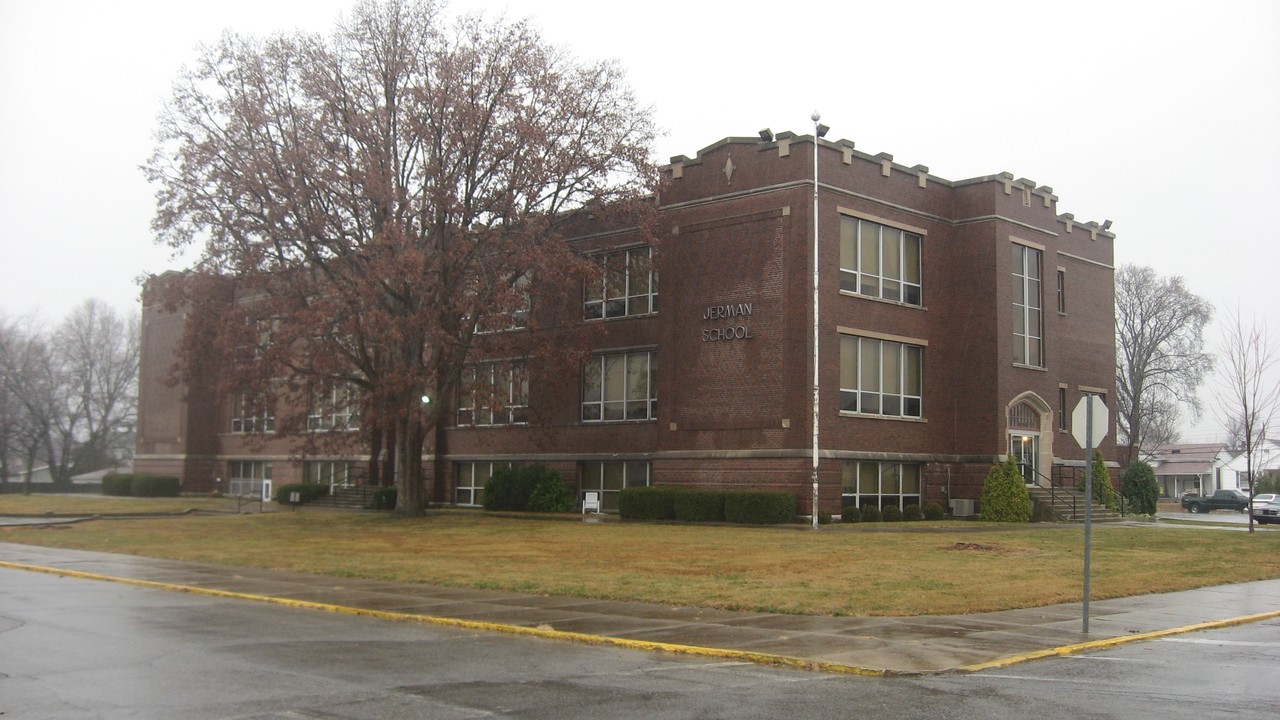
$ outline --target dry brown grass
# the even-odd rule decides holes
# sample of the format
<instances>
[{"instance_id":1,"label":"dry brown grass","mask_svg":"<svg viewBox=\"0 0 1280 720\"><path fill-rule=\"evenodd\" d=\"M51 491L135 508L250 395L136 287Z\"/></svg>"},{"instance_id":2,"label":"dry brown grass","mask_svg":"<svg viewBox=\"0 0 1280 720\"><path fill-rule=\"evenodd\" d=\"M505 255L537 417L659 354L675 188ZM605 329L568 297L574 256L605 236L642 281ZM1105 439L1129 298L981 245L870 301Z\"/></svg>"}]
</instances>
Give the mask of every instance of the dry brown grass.
<instances>
[{"instance_id":1,"label":"dry brown grass","mask_svg":"<svg viewBox=\"0 0 1280 720\"><path fill-rule=\"evenodd\" d=\"M65 495L35 494L28 495L14 494L2 494L0 498L0 514L31 515L54 513L61 515L85 514L176 513L189 509L214 510L236 510L235 498L215 498L206 496L170 498L145 498L119 497L87 494Z\"/></svg>"},{"instance_id":2,"label":"dry brown grass","mask_svg":"<svg viewBox=\"0 0 1280 720\"><path fill-rule=\"evenodd\" d=\"M490 517L478 512L437 512L422 520L393 520L381 515L311 512L258 515L118 520L78 524L67 530L0 529L0 542L17 542L336 575L551 594L788 613L865 616L969 613L1080 600L1083 529L1050 526L986 527L965 523L825 527L817 533L796 526L780 528L565 522ZM1280 577L1280 533L1245 533L1220 530L1183 531L1152 527L1095 527L1092 596L1097 599Z\"/></svg>"}]
</instances>

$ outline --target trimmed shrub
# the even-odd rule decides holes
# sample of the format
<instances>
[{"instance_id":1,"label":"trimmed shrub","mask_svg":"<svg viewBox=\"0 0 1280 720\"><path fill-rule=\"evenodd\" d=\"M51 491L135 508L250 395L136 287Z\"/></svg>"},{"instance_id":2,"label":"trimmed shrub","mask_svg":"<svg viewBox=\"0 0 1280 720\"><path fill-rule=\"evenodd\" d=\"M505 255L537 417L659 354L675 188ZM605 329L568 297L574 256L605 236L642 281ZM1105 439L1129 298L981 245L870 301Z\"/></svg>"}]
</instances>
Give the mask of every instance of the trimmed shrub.
<instances>
[{"instance_id":1,"label":"trimmed shrub","mask_svg":"<svg viewBox=\"0 0 1280 720\"><path fill-rule=\"evenodd\" d=\"M684 521L721 522L725 520L725 491L688 489L673 494L674 514L675 519Z\"/></svg>"},{"instance_id":2,"label":"trimmed shrub","mask_svg":"<svg viewBox=\"0 0 1280 720\"><path fill-rule=\"evenodd\" d=\"M877 506L869 505L861 508L861 520L864 522L882 522L882 510Z\"/></svg>"},{"instance_id":3,"label":"trimmed shrub","mask_svg":"<svg viewBox=\"0 0 1280 720\"><path fill-rule=\"evenodd\" d=\"M904 521L918 521L922 520L924 516L921 507L917 504L910 504L905 507L902 512Z\"/></svg>"},{"instance_id":4,"label":"trimmed shrub","mask_svg":"<svg viewBox=\"0 0 1280 720\"><path fill-rule=\"evenodd\" d=\"M818 514L819 525L830 524L833 522L833 518L831 514L821 510Z\"/></svg>"},{"instance_id":5,"label":"trimmed shrub","mask_svg":"<svg viewBox=\"0 0 1280 720\"><path fill-rule=\"evenodd\" d=\"M862 513L856 505L849 505L842 508L842 522L855 523L862 521Z\"/></svg>"},{"instance_id":6,"label":"trimmed shrub","mask_svg":"<svg viewBox=\"0 0 1280 720\"><path fill-rule=\"evenodd\" d=\"M398 497L398 490L394 487L385 487L383 488L377 488L372 491L373 510L393 510L396 505Z\"/></svg>"},{"instance_id":7,"label":"trimmed shrub","mask_svg":"<svg viewBox=\"0 0 1280 720\"><path fill-rule=\"evenodd\" d=\"M945 510L939 503L931 502L924 506L924 519L931 521L943 520L945 516Z\"/></svg>"},{"instance_id":8,"label":"trimmed shrub","mask_svg":"<svg viewBox=\"0 0 1280 720\"><path fill-rule=\"evenodd\" d=\"M1011 455L1003 465L993 465L985 480L981 497L980 519L989 522L1029 522L1032 515L1032 503L1026 489L1024 480Z\"/></svg>"},{"instance_id":9,"label":"trimmed shrub","mask_svg":"<svg viewBox=\"0 0 1280 720\"><path fill-rule=\"evenodd\" d=\"M300 496L297 505L305 504L324 497L328 494L329 486L325 484L313 483L292 483L279 486L276 491L275 500L279 504L291 505L296 504L291 501L292 493L297 492Z\"/></svg>"},{"instance_id":10,"label":"trimmed shrub","mask_svg":"<svg viewBox=\"0 0 1280 720\"><path fill-rule=\"evenodd\" d=\"M1160 491L1152 466L1142 461L1137 461L1126 468L1122 476L1121 485L1121 494L1124 498L1129 513L1136 514L1155 515Z\"/></svg>"},{"instance_id":11,"label":"trimmed shrub","mask_svg":"<svg viewBox=\"0 0 1280 720\"><path fill-rule=\"evenodd\" d=\"M1110 474L1107 470L1101 451L1095 451L1092 464L1091 477L1094 501L1112 510L1118 510L1117 497L1111 482Z\"/></svg>"},{"instance_id":12,"label":"trimmed shrub","mask_svg":"<svg viewBox=\"0 0 1280 720\"><path fill-rule=\"evenodd\" d=\"M574 510L576 503L572 490L562 481L557 473L552 471L539 479L531 494L528 505L528 510L535 512L544 512L555 513L570 512Z\"/></svg>"},{"instance_id":13,"label":"trimmed shrub","mask_svg":"<svg viewBox=\"0 0 1280 720\"><path fill-rule=\"evenodd\" d=\"M483 506L486 511L523 511L527 509L534 490L545 473L552 472L543 466L517 466L498 469L494 472L485 487Z\"/></svg>"},{"instance_id":14,"label":"trimmed shrub","mask_svg":"<svg viewBox=\"0 0 1280 720\"><path fill-rule=\"evenodd\" d=\"M725 494L724 507L725 520L732 523L753 524L779 524L792 522L796 515L796 499L793 494L782 491L733 491Z\"/></svg>"},{"instance_id":15,"label":"trimmed shrub","mask_svg":"<svg viewBox=\"0 0 1280 720\"><path fill-rule=\"evenodd\" d=\"M111 473L104 476L102 482L102 491L104 495L113 496L130 496L133 476L132 474Z\"/></svg>"},{"instance_id":16,"label":"trimmed shrub","mask_svg":"<svg viewBox=\"0 0 1280 720\"><path fill-rule=\"evenodd\" d=\"M904 514L902 509L895 505L888 505L882 509L882 522L900 522L904 520Z\"/></svg>"},{"instance_id":17,"label":"trimmed shrub","mask_svg":"<svg viewBox=\"0 0 1280 720\"><path fill-rule=\"evenodd\" d=\"M665 486L655 486L653 487L636 487L623 489L619 495L619 516L625 519L642 520L675 520L675 500L677 494L682 494L678 488Z\"/></svg>"},{"instance_id":18,"label":"trimmed shrub","mask_svg":"<svg viewBox=\"0 0 1280 720\"><path fill-rule=\"evenodd\" d=\"M570 512L576 504L572 492L563 482L557 472L542 465L523 465L514 467L504 468L495 471L485 487L483 506L486 511Z\"/></svg>"},{"instance_id":19,"label":"trimmed shrub","mask_svg":"<svg viewBox=\"0 0 1280 720\"><path fill-rule=\"evenodd\" d=\"M135 497L178 497L180 493L180 481L178 477L157 475L134 474L131 479L129 494Z\"/></svg>"}]
</instances>

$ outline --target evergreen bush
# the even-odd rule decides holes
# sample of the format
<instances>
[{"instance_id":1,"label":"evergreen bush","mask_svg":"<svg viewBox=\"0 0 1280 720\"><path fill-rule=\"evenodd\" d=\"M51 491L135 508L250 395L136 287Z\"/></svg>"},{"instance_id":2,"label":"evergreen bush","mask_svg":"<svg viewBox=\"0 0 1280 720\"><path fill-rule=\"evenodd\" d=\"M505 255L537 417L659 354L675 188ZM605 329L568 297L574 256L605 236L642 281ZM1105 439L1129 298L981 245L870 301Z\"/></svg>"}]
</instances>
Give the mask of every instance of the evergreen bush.
<instances>
[{"instance_id":1,"label":"evergreen bush","mask_svg":"<svg viewBox=\"0 0 1280 720\"><path fill-rule=\"evenodd\" d=\"M485 485L483 504L484 509L488 511L523 511L527 509L529 502L540 476L528 471L530 466L517 466L497 469Z\"/></svg>"},{"instance_id":2,"label":"evergreen bush","mask_svg":"<svg viewBox=\"0 0 1280 720\"><path fill-rule=\"evenodd\" d=\"M856 505L848 505L842 508L842 521L848 523L856 523L862 521L862 513Z\"/></svg>"},{"instance_id":3,"label":"evergreen bush","mask_svg":"<svg viewBox=\"0 0 1280 720\"><path fill-rule=\"evenodd\" d=\"M557 472L542 465L523 465L496 470L486 484L483 503L485 510L502 511L569 512L576 503L571 491L564 484ZM563 503L567 496L568 504Z\"/></svg>"},{"instance_id":4,"label":"evergreen bush","mask_svg":"<svg viewBox=\"0 0 1280 720\"><path fill-rule=\"evenodd\" d=\"M623 489L619 495L619 514L623 519L636 520L672 520L676 518L675 510L676 496L683 493L678 488L667 486L655 486L651 487L636 487Z\"/></svg>"},{"instance_id":5,"label":"evergreen bush","mask_svg":"<svg viewBox=\"0 0 1280 720\"><path fill-rule=\"evenodd\" d=\"M1160 491L1152 466L1142 461L1137 461L1128 466L1123 473L1121 483L1121 493L1125 500L1126 508L1130 513L1136 514L1155 515Z\"/></svg>"},{"instance_id":6,"label":"evergreen bush","mask_svg":"<svg viewBox=\"0 0 1280 720\"><path fill-rule=\"evenodd\" d=\"M1094 501L1112 510L1118 510L1117 497L1111 482L1110 474L1107 470L1101 451L1095 451L1092 464L1091 477Z\"/></svg>"},{"instance_id":7,"label":"evergreen bush","mask_svg":"<svg viewBox=\"0 0 1280 720\"><path fill-rule=\"evenodd\" d=\"M882 510L882 522L900 522L904 520L904 515L903 510L896 505L886 505Z\"/></svg>"},{"instance_id":8,"label":"evergreen bush","mask_svg":"<svg viewBox=\"0 0 1280 720\"><path fill-rule=\"evenodd\" d=\"M732 523L753 524L779 524L792 522L796 515L796 499L793 494L782 491L733 491L725 494L724 510L725 520Z\"/></svg>"},{"instance_id":9,"label":"evergreen bush","mask_svg":"<svg viewBox=\"0 0 1280 720\"><path fill-rule=\"evenodd\" d=\"M178 497L180 493L180 479L175 476L171 476L140 474L131 475L130 494L135 497Z\"/></svg>"},{"instance_id":10,"label":"evergreen bush","mask_svg":"<svg viewBox=\"0 0 1280 720\"><path fill-rule=\"evenodd\" d=\"M910 504L905 507L902 512L904 521L918 521L922 520L924 516L921 507L917 504Z\"/></svg>"},{"instance_id":11,"label":"evergreen bush","mask_svg":"<svg viewBox=\"0 0 1280 720\"><path fill-rule=\"evenodd\" d=\"M1032 515L1032 503L1025 487L1025 482L1011 455L1003 465L993 465L985 480L980 501L981 505L980 520L990 522L1029 522Z\"/></svg>"},{"instance_id":12,"label":"evergreen bush","mask_svg":"<svg viewBox=\"0 0 1280 720\"><path fill-rule=\"evenodd\" d=\"M945 516L945 510L939 503L931 502L924 506L924 519L931 521L943 520Z\"/></svg>"},{"instance_id":13,"label":"evergreen bush","mask_svg":"<svg viewBox=\"0 0 1280 720\"><path fill-rule=\"evenodd\" d=\"M674 519L685 521L720 522L725 521L725 491L689 489L674 494Z\"/></svg>"},{"instance_id":14,"label":"evergreen bush","mask_svg":"<svg viewBox=\"0 0 1280 720\"><path fill-rule=\"evenodd\" d=\"M393 510L396 506L398 495L397 488L393 487L375 488L372 492L373 509L378 510Z\"/></svg>"},{"instance_id":15,"label":"evergreen bush","mask_svg":"<svg viewBox=\"0 0 1280 720\"><path fill-rule=\"evenodd\" d=\"M297 492L300 496L298 505L309 503L324 497L328 494L329 486L325 484L315 483L292 483L279 486L276 490L275 501L281 504L292 504L291 499L292 493Z\"/></svg>"},{"instance_id":16,"label":"evergreen bush","mask_svg":"<svg viewBox=\"0 0 1280 720\"><path fill-rule=\"evenodd\" d=\"M882 511L878 506L868 505L861 508L861 520L864 522L881 522L882 518Z\"/></svg>"},{"instance_id":17,"label":"evergreen bush","mask_svg":"<svg viewBox=\"0 0 1280 720\"><path fill-rule=\"evenodd\" d=\"M104 495L113 496L131 496L133 474L111 473L104 476L102 482L102 491Z\"/></svg>"},{"instance_id":18,"label":"evergreen bush","mask_svg":"<svg viewBox=\"0 0 1280 720\"><path fill-rule=\"evenodd\" d=\"M572 491L561 479L557 473L552 471L548 474L542 475L535 486L531 494L527 509L534 512L563 513L575 510L576 500Z\"/></svg>"}]
</instances>

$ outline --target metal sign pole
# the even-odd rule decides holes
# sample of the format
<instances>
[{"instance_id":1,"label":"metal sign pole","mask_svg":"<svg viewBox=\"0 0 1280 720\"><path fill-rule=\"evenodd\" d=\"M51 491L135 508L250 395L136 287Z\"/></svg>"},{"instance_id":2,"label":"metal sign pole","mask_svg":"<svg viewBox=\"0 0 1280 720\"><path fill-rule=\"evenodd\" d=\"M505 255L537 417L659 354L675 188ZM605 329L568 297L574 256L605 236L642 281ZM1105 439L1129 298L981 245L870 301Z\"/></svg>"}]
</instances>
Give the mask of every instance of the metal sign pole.
<instances>
[{"instance_id":1,"label":"metal sign pole","mask_svg":"<svg viewBox=\"0 0 1280 720\"><path fill-rule=\"evenodd\" d=\"M1094 450L1093 445L1093 403L1089 402L1086 409L1086 432L1087 438L1085 464L1086 469L1085 488L1085 506L1084 565L1083 606L1083 634L1089 634L1090 585L1091 571L1091 536L1092 514L1092 458Z\"/></svg>"}]
</instances>

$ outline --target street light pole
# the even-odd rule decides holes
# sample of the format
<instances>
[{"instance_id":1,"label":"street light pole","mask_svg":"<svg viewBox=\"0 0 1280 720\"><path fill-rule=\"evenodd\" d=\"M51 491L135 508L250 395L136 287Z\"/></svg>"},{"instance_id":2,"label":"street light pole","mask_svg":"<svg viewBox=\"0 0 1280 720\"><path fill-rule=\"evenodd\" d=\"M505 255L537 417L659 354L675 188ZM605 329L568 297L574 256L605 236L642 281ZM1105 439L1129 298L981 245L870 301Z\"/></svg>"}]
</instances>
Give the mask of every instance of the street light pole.
<instances>
[{"instance_id":1,"label":"street light pole","mask_svg":"<svg viewBox=\"0 0 1280 720\"><path fill-rule=\"evenodd\" d=\"M819 205L818 155L820 138L826 131L819 122L821 117L816 109L811 116L814 126L813 167L813 264L812 273L813 337L812 460L812 492L811 503L812 529L816 531L819 527L819 476L818 472L819 460L819 338L820 332L819 315Z\"/></svg>"}]
</instances>

